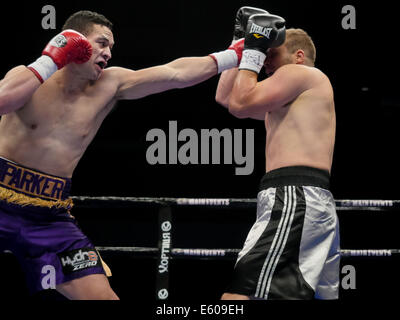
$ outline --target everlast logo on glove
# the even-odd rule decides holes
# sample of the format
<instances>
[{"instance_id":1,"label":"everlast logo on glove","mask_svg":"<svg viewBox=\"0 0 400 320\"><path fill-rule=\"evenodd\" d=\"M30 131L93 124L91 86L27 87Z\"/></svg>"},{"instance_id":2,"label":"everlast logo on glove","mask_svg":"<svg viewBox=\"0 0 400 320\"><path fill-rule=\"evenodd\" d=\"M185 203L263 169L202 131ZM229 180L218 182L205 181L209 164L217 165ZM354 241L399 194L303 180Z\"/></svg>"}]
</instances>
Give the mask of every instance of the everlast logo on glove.
<instances>
[{"instance_id":1,"label":"everlast logo on glove","mask_svg":"<svg viewBox=\"0 0 400 320\"><path fill-rule=\"evenodd\" d=\"M267 50L270 48L277 47L283 44L285 40L286 29L285 28L285 20L281 17L267 13L265 14L254 14L249 17L245 33L244 47L241 61L239 66L239 70L248 70L256 72L258 74L263 67L266 57Z\"/></svg>"},{"instance_id":2,"label":"everlast logo on glove","mask_svg":"<svg viewBox=\"0 0 400 320\"><path fill-rule=\"evenodd\" d=\"M62 265L63 271L65 274L69 274L73 272L89 268L98 266L100 262L99 256L94 248L81 248L83 249L74 250L67 252L65 252L58 254Z\"/></svg>"},{"instance_id":3,"label":"everlast logo on glove","mask_svg":"<svg viewBox=\"0 0 400 320\"><path fill-rule=\"evenodd\" d=\"M273 28L264 28L261 26L257 25L253 23L251 26L250 31L249 33L253 33L256 38L259 38L258 34L259 34L263 35L269 39L270 38L270 34Z\"/></svg>"}]
</instances>

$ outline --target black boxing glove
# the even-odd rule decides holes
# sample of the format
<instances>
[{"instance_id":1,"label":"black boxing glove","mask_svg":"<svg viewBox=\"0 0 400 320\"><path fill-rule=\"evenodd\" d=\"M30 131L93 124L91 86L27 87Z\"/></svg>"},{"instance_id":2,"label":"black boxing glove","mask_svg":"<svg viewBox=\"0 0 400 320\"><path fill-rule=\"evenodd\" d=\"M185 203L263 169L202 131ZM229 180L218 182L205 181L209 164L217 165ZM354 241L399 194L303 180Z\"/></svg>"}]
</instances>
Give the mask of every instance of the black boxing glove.
<instances>
[{"instance_id":1,"label":"black boxing glove","mask_svg":"<svg viewBox=\"0 0 400 320\"><path fill-rule=\"evenodd\" d=\"M239 9L236 14L235 22L234 26L233 39L234 41L239 39L244 38L247 25L249 17L254 14L259 14L263 13L267 14L269 13L265 10L253 7L245 6Z\"/></svg>"},{"instance_id":2,"label":"black boxing glove","mask_svg":"<svg viewBox=\"0 0 400 320\"><path fill-rule=\"evenodd\" d=\"M264 63L268 48L276 47L282 45L285 40L286 29L285 28L285 20L279 16L268 14L256 14L249 17L245 35L244 49L242 59L239 68L253 71L259 73Z\"/></svg>"}]
</instances>

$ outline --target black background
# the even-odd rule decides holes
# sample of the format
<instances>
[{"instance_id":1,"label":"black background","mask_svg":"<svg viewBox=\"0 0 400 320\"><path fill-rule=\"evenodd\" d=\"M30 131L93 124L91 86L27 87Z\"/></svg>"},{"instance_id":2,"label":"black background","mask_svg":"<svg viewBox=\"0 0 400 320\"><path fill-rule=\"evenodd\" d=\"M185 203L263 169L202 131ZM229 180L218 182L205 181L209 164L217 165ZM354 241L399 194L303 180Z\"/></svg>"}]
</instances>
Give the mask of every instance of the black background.
<instances>
[{"instance_id":1,"label":"black background","mask_svg":"<svg viewBox=\"0 0 400 320\"><path fill-rule=\"evenodd\" d=\"M202 56L225 49L230 44L235 13L240 6L249 5L263 8L286 19L288 27L304 28L313 39L317 48L316 66L329 76L334 89L337 119L337 134L332 172L331 189L336 199L398 199L397 182L399 178L397 145L400 108L398 86L397 16L394 4L390 2L332 1L178 1L172 0L160 2L140 1L71 1L62 3L38 1L29 3L9 2L2 4L0 27L3 31L0 74L4 75L12 67L33 62L50 39L59 32L66 18L76 11L86 9L102 13L114 23L115 47L110 65L138 69L166 63L177 58L187 56ZM225 197L255 198L259 181L264 172L265 164L264 154L265 132L263 122L235 118L214 101L218 76L205 82L190 88L173 90L133 101L119 102L115 110L107 117L94 140L85 153L73 176L72 195L98 195L164 197ZM235 176L234 165L148 165L145 152L151 143L146 141L146 133L154 127L168 131L168 121L178 121L178 131L184 128L201 129L255 129L255 169L250 176ZM82 210L78 208L74 212L82 228L97 245L155 246L157 241L156 226L156 213L142 209L126 211L105 209ZM177 238L185 240L177 247L240 247L254 219L253 210L243 214L215 210L188 212L176 215ZM188 261L180 260L171 265L172 296L178 299L189 296L217 299L226 286L234 261ZM397 213L365 213L339 213L342 233L342 247L347 249L400 248L397 232L399 219ZM113 286L122 299L154 299L154 281L155 259L134 259L127 254L108 256L114 273ZM355 265L359 275L357 290L342 292L344 299L387 294L400 283L395 271L398 261L393 258L347 260L343 263ZM43 30L41 9L47 3L56 7L56 30ZM344 15L340 12L347 3L356 8L356 30L343 30L341 23ZM14 295L24 295L19 286Z\"/></svg>"}]
</instances>

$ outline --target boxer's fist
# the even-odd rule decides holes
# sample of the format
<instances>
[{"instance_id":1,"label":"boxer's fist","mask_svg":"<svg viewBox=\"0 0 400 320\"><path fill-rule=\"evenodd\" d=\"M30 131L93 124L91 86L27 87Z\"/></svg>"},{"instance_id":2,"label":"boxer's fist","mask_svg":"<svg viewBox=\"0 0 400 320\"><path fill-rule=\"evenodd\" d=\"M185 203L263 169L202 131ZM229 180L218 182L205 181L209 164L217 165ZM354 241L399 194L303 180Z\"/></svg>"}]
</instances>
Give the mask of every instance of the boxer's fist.
<instances>
[{"instance_id":1,"label":"boxer's fist","mask_svg":"<svg viewBox=\"0 0 400 320\"><path fill-rule=\"evenodd\" d=\"M48 56L52 59L59 69L63 68L67 64L73 62L79 64L87 62L90 58L92 54L92 48L89 42L86 37L79 33L73 30L65 30L53 38L48 44L43 51L42 54Z\"/></svg>"},{"instance_id":2,"label":"boxer's fist","mask_svg":"<svg viewBox=\"0 0 400 320\"><path fill-rule=\"evenodd\" d=\"M279 16L268 14L256 14L249 17L245 35L244 47L242 59L238 69L243 70L250 70L259 73L264 63L268 48L280 46L284 43L286 35L285 20Z\"/></svg>"},{"instance_id":3,"label":"boxer's fist","mask_svg":"<svg viewBox=\"0 0 400 320\"><path fill-rule=\"evenodd\" d=\"M79 64L87 62L90 58L92 54L92 48L85 36L73 30L65 30L53 38L44 49L41 56L35 62L31 63L28 67L38 79L42 83L58 70L62 68L67 64L73 62Z\"/></svg>"},{"instance_id":4,"label":"boxer's fist","mask_svg":"<svg viewBox=\"0 0 400 320\"><path fill-rule=\"evenodd\" d=\"M239 39L241 40L236 41L229 46L228 50L234 50L237 56L238 60L238 64L240 64L244 47L244 39Z\"/></svg>"},{"instance_id":5,"label":"boxer's fist","mask_svg":"<svg viewBox=\"0 0 400 320\"><path fill-rule=\"evenodd\" d=\"M272 47L276 47L282 45L285 40L286 29L285 28L285 21L282 17L274 15L268 14L255 14L249 17L246 29L245 38L244 49L256 50L266 54L267 49Z\"/></svg>"},{"instance_id":6,"label":"boxer's fist","mask_svg":"<svg viewBox=\"0 0 400 320\"><path fill-rule=\"evenodd\" d=\"M262 9L257 8L253 7L245 6L240 8L237 12L235 20L233 36L233 40L237 40L243 38L244 38L247 25L249 17L254 14L264 13L268 13L268 12Z\"/></svg>"},{"instance_id":7,"label":"boxer's fist","mask_svg":"<svg viewBox=\"0 0 400 320\"><path fill-rule=\"evenodd\" d=\"M223 51L213 53L213 54L208 55L213 58L217 65L218 74L224 71L238 66L241 60L244 44L244 39L237 40L239 41L234 41L228 49Z\"/></svg>"}]
</instances>

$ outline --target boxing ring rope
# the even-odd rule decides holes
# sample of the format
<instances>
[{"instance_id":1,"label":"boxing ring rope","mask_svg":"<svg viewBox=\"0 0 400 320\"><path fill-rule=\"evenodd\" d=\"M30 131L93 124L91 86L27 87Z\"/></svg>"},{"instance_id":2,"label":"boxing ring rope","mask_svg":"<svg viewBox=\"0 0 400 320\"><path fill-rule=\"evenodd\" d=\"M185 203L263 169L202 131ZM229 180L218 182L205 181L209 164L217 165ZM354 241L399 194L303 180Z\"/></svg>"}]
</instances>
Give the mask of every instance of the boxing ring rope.
<instances>
[{"instance_id":1,"label":"boxing ring rope","mask_svg":"<svg viewBox=\"0 0 400 320\"><path fill-rule=\"evenodd\" d=\"M170 205L185 206L217 206L233 208L244 208L256 209L257 199L245 198L192 198L148 197L127 197L105 196L99 196L95 197L89 196L73 196L72 199L77 207L97 207L95 206L119 208L135 207L139 204ZM366 211L377 211L400 210L400 200L335 200L336 208L337 211L357 211L361 210Z\"/></svg>"},{"instance_id":2,"label":"boxing ring rope","mask_svg":"<svg viewBox=\"0 0 400 320\"><path fill-rule=\"evenodd\" d=\"M257 205L257 199L245 198L190 198L148 197L82 196L73 196L75 207L84 208L138 208L138 206L156 206L158 209L158 247L117 247L97 246L96 249L101 252L122 252L154 258L158 258L157 269L156 292L156 299L163 300L168 299L169 281L169 274L168 267L170 259L228 259L232 260L236 259L241 249L236 248L220 249L194 248L173 248L171 244L172 234L172 208L181 206L212 207L235 209L256 209ZM400 200L335 200L336 209L338 212L343 211L377 211L381 212L388 211L400 211ZM340 253L342 257L387 257L400 255L400 249L342 249Z\"/></svg>"},{"instance_id":3,"label":"boxing ring rope","mask_svg":"<svg viewBox=\"0 0 400 320\"><path fill-rule=\"evenodd\" d=\"M225 257L229 259L236 258L241 249L211 249L199 248L195 249L183 248L172 248L170 251L170 257L175 259L178 258L203 258L208 259ZM356 249L358 250L341 249L340 253L342 257L378 257L400 255L400 249ZM109 252L121 252L142 253L146 253L155 258L157 253L158 255L159 248L155 247L117 247L97 246L96 249L100 251Z\"/></svg>"},{"instance_id":4,"label":"boxing ring rope","mask_svg":"<svg viewBox=\"0 0 400 320\"><path fill-rule=\"evenodd\" d=\"M244 209L256 209L257 199L245 198L187 198L155 197L142 197L92 196L73 196L72 198L76 207L85 208L89 207L134 208L139 204L162 206L185 206L222 207L235 209L239 208ZM400 210L400 200L335 200L336 208L337 211L379 211ZM241 249L207 249L203 248L199 249L175 248L171 248L170 253L171 258L188 257L217 258L222 257L235 258ZM354 256L362 256L366 257L371 256L388 256L400 254L400 249L359 249L355 250L347 249L341 249L341 256L345 257ZM97 247L99 251L117 251L124 252L158 254L159 248L156 247Z\"/></svg>"}]
</instances>

